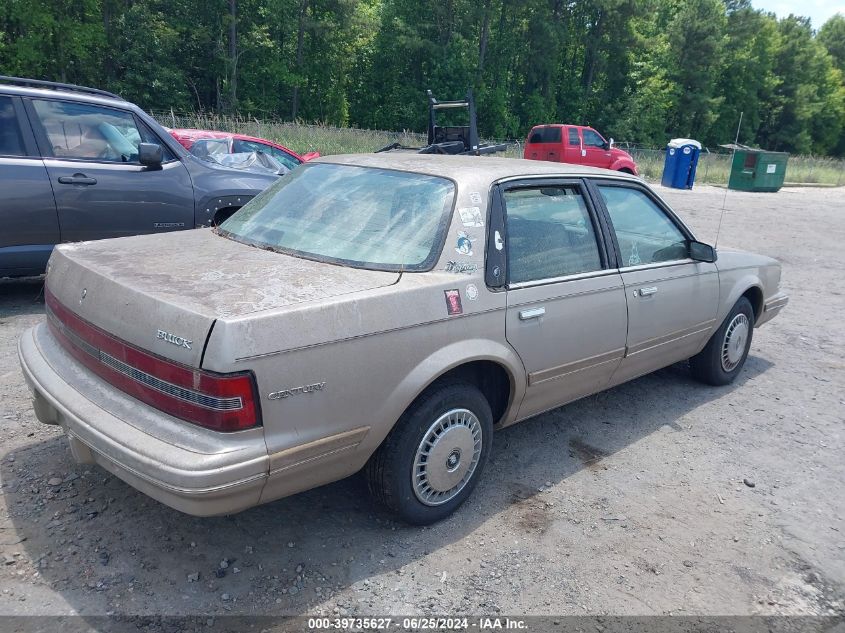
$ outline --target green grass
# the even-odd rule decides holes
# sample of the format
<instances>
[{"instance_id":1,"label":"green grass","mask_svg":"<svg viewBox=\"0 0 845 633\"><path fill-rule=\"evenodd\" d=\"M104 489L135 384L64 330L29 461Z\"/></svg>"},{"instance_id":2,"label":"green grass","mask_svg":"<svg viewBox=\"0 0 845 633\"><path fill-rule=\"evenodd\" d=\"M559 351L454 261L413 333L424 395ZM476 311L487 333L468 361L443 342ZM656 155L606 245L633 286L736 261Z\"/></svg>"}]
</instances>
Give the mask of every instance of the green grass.
<instances>
[{"instance_id":1,"label":"green grass","mask_svg":"<svg viewBox=\"0 0 845 633\"><path fill-rule=\"evenodd\" d=\"M235 132L275 141L301 154L317 150L323 155L354 153L369 153L395 142L410 146L422 146L426 141L425 135L408 132L393 132L366 130L354 128L343 128L276 121L264 121L242 117L233 117L210 114L195 114L179 115L168 113L159 113L154 116L163 125L170 128L192 128Z\"/></svg>"},{"instance_id":2,"label":"green grass","mask_svg":"<svg viewBox=\"0 0 845 633\"><path fill-rule=\"evenodd\" d=\"M395 132L342 128L249 118L238 116L225 116L204 113L176 114L168 112L154 115L162 125L172 128L193 128L234 132L273 140L299 153L318 151L323 155L351 153L368 153L395 142L410 146L423 146L426 141L426 135L407 131ZM828 158L794 155L789 158L786 174L786 183L845 186L845 161ZM728 178L731 158L730 154L702 152L695 182L726 185ZM662 150L630 148L630 152L638 166L641 175L648 181L659 182L662 174L665 154ZM495 155L518 158L522 156L522 144L513 142L507 151Z\"/></svg>"}]
</instances>

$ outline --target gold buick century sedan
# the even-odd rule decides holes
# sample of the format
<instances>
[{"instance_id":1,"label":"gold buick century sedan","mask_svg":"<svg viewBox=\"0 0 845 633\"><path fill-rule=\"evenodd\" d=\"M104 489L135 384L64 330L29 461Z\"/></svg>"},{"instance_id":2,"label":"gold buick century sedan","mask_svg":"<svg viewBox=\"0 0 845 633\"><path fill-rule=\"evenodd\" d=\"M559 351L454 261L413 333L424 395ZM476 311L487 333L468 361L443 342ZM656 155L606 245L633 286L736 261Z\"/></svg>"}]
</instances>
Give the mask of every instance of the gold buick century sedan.
<instances>
[{"instance_id":1,"label":"gold buick century sedan","mask_svg":"<svg viewBox=\"0 0 845 633\"><path fill-rule=\"evenodd\" d=\"M153 498L191 515L216 515L236 512L365 471L372 495L407 522L424 525L449 516L472 492L488 459L493 431L688 358L694 377L713 385L729 384L743 368L755 329L773 318L789 301L780 288L780 264L765 256L715 249L701 242L648 186L632 175L564 164L508 159L388 153L324 157L293 170L217 228L62 245L52 254L46 280L47 320L23 334L18 351L39 420L63 426L77 461L97 464Z\"/></svg>"}]
</instances>

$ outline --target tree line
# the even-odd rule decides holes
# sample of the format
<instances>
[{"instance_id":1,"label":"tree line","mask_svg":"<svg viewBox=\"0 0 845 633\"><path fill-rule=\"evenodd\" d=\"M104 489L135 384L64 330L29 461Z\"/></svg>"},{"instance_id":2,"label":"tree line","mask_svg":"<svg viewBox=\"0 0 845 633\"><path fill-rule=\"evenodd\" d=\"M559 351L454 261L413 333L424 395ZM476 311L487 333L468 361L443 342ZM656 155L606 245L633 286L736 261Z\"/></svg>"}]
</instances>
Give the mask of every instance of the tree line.
<instances>
[{"instance_id":1,"label":"tree line","mask_svg":"<svg viewBox=\"0 0 845 633\"><path fill-rule=\"evenodd\" d=\"M441 99L457 99L473 87L483 137L523 138L532 125L549 122L586 123L615 138L646 145L663 145L669 137L693 137L710 146L733 141L741 112L740 142L774 150L845 156L845 18L838 14L814 32L808 19L795 16L780 18L754 8L749 0L0 0L0 73L90 85L114 91L148 110L208 111L391 130L425 130L428 87Z\"/></svg>"}]
</instances>

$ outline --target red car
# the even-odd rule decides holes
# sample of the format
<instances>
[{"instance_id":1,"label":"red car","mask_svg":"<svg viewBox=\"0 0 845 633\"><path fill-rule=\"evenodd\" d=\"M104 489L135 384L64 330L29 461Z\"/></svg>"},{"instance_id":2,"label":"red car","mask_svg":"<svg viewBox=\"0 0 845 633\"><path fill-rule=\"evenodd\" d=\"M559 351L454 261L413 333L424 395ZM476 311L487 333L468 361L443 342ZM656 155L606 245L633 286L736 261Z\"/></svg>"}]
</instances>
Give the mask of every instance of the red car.
<instances>
[{"instance_id":1,"label":"red car","mask_svg":"<svg viewBox=\"0 0 845 633\"><path fill-rule=\"evenodd\" d=\"M229 145L229 153L235 153L261 151L273 157L289 169L320 156L319 152L312 152L300 155L281 145L268 140L240 134L224 132L193 129L173 129L169 132L183 146L190 151L195 141L206 139L227 139L231 141Z\"/></svg>"},{"instance_id":2,"label":"red car","mask_svg":"<svg viewBox=\"0 0 845 633\"><path fill-rule=\"evenodd\" d=\"M603 168L638 175L637 167L630 154L613 146L613 139L606 141L597 131L590 127L565 124L552 124L533 127L528 136L524 150L524 159L571 163Z\"/></svg>"}]
</instances>

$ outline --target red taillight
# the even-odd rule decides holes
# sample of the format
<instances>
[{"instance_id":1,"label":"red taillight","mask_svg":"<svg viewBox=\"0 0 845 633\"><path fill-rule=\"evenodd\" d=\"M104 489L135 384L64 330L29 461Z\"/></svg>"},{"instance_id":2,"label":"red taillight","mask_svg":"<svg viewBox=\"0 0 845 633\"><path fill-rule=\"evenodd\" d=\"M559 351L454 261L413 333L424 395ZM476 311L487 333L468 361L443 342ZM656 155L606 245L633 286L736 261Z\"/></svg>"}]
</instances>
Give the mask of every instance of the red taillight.
<instances>
[{"instance_id":1,"label":"red taillight","mask_svg":"<svg viewBox=\"0 0 845 633\"><path fill-rule=\"evenodd\" d=\"M220 374L191 368L156 356L123 342L84 320L63 306L48 289L45 294L49 327L54 335L71 354L95 373L119 389L143 402L178 418L213 430L226 432L243 430L261 424L254 378L250 372Z\"/></svg>"}]
</instances>

